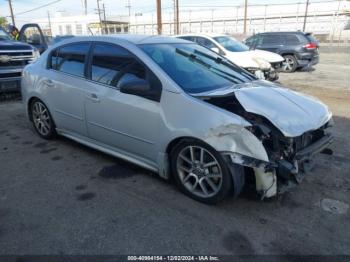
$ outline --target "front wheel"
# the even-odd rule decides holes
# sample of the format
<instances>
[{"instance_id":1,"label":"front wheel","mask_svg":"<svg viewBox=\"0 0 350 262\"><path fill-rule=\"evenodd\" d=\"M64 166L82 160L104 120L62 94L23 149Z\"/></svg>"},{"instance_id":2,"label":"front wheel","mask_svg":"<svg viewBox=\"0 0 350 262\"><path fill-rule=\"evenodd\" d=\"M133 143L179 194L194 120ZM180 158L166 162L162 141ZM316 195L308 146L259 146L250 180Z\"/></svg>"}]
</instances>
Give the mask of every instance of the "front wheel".
<instances>
[{"instance_id":1,"label":"front wheel","mask_svg":"<svg viewBox=\"0 0 350 262\"><path fill-rule=\"evenodd\" d=\"M187 140L179 143L171 153L171 167L175 182L181 190L183 192L190 197L198 201L208 204L216 204L225 198L229 192L233 190L232 177L226 162L218 152L205 143L195 140Z\"/></svg>"}]
</instances>

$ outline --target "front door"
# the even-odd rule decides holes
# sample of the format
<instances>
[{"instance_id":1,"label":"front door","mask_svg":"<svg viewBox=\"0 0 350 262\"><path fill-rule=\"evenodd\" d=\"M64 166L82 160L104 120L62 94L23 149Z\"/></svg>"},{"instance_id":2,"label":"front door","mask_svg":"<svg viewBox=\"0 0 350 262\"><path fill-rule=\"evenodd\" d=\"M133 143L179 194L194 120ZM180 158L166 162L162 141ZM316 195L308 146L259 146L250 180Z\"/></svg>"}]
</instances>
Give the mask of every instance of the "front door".
<instances>
[{"instance_id":1,"label":"front door","mask_svg":"<svg viewBox=\"0 0 350 262\"><path fill-rule=\"evenodd\" d=\"M93 139L118 149L124 152L143 157L152 161L156 158L157 151L156 144L159 139L160 111L160 106L159 102L135 95L121 93L119 89L119 83L129 77L144 79L148 78L147 69L129 52L125 49L116 45L101 43L96 43L93 48L91 61L89 90L95 90L90 93L86 99L85 107L88 132L89 136Z\"/></svg>"}]
</instances>

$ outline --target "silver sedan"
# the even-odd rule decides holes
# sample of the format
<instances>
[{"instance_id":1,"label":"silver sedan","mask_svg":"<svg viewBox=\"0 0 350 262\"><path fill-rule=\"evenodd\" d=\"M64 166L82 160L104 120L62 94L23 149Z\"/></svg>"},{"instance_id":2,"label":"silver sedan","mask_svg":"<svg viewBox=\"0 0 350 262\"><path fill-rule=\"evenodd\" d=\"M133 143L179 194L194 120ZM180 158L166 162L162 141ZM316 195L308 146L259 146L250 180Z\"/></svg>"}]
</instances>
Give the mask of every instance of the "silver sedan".
<instances>
[{"instance_id":1,"label":"silver sedan","mask_svg":"<svg viewBox=\"0 0 350 262\"><path fill-rule=\"evenodd\" d=\"M59 134L106 153L126 160L158 173L164 179L172 178L183 192L196 200L211 204L218 202L230 194L237 197L246 183L255 183L256 190L263 197L271 197L293 184L298 184L311 167L314 155L325 150L333 139L328 131L331 124L331 114L326 106L317 100L289 90L267 81L259 80L253 75L212 51L185 40L159 36L121 35L104 37L77 37L65 40L51 47L34 63L27 66L23 72L22 93L28 116L39 136L50 140Z\"/></svg>"}]
</instances>

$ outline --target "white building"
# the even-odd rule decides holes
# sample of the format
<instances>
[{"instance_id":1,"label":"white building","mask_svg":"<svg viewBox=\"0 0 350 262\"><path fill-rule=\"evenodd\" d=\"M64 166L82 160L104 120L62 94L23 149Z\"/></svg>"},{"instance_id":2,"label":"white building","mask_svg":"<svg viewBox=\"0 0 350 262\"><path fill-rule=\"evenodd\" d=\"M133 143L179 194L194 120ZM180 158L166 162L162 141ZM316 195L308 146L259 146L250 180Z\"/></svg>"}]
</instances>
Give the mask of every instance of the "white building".
<instances>
[{"instance_id":1,"label":"white building","mask_svg":"<svg viewBox=\"0 0 350 262\"><path fill-rule=\"evenodd\" d=\"M111 34L118 33L125 33L129 31L129 18L120 16L107 16L106 21L102 18L100 24L100 19L98 14L92 14L72 16L64 12L58 12L52 17L50 17L50 23L48 18L35 20L34 22L39 24L45 32L51 32L52 36L61 35L82 35L101 34L101 25L103 31Z\"/></svg>"}]
</instances>

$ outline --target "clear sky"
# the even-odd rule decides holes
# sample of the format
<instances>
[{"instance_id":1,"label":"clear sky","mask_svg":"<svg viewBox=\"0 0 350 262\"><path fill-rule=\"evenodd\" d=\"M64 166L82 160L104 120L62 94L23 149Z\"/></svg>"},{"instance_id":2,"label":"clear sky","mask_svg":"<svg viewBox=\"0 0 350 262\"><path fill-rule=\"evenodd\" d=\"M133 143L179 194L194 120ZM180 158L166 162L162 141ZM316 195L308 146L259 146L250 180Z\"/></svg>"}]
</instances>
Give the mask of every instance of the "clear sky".
<instances>
[{"instance_id":1,"label":"clear sky","mask_svg":"<svg viewBox=\"0 0 350 262\"><path fill-rule=\"evenodd\" d=\"M81 0L63 0L43 8L30 12L24 14L16 15L23 12L51 2L55 2L55 0L12 0L17 23L20 24L31 21L36 18L42 18L47 17L47 10L53 15L57 11L63 10L67 11L73 15L77 15L82 13L82 5ZM191 6L215 7L216 6L235 6L244 4L244 0L179 0L180 7L187 8ZM126 7L128 0L104 0L107 15L127 15L128 11ZM144 12L154 12L156 7L156 0L130 0L131 9L131 13ZM307 0L248 0L248 4L271 4L304 2ZM9 11L7 0L0 0L0 16L9 16ZM94 13L97 7L96 0L88 0L88 13ZM170 10L173 6L173 0L162 0L162 10ZM328 1L326 0L310 0L313 2Z\"/></svg>"}]
</instances>

